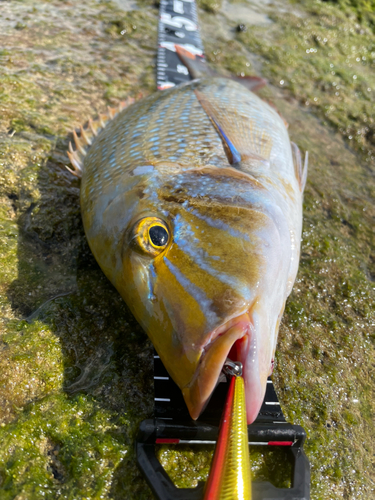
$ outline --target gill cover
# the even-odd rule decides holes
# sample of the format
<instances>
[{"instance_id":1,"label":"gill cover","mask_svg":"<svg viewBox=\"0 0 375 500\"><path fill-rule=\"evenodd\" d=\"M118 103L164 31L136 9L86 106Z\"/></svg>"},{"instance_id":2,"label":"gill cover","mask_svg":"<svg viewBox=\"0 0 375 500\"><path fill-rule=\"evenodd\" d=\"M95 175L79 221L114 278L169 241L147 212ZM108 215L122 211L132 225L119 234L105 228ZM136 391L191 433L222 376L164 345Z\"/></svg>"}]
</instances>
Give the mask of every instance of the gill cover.
<instances>
[{"instance_id":1,"label":"gill cover","mask_svg":"<svg viewBox=\"0 0 375 500\"><path fill-rule=\"evenodd\" d=\"M283 224L257 193L258 183L232 169L205 168L175 174L169 181L168 188L159 192L160 197L168 200L163 211L155 209L153 215L143 215L143 209L130 225L123 249L123 275L126 281L121 288L121 292L132 311L151 339L165 366L182 391L192 418L198 418L216 385L223 363L230 352L243 363L249 419L254 419L261 405L274 351L277 332L275 309L281 312L285 295L278 292L286 281L287 265L278 265L278 277L274 276L274 264L288 243L289 234ZM204 184L212 195L197 199L192 196L198 184ZM157 240L153 241L153 230L158 231ZM233 201L232 191L237 193L237 201Z\"/></svg>"}]
</instances>

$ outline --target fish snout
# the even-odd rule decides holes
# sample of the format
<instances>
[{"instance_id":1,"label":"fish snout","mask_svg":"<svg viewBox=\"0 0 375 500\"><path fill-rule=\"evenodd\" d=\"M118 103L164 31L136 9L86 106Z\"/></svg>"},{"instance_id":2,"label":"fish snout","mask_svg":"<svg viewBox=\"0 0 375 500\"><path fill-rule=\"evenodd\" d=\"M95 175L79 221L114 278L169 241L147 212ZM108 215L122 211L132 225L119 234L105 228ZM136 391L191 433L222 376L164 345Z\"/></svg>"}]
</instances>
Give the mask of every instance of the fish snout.
<instances>
[{"instance_id":1,"label":"fish snout","mask_svg":"<svg viewBox=\"0 0 375 500\"><path fill-rule=\"evenodd\" d=\"M260 335L259 322L256 314L244 313L239 316L233 318L212 332L203 350L198 366L190 383L181 390L192 418L197 419L204 409L208 402L212 393L216 386L224 364L227 358L241 363L243 367L243 376L245 383L247 418L248 425L256 419L263 402L272 355L271 342L267 343Z\"/></svg>"},{"instance_id":2,"label":"fish snout","mask_svg":"<svg viewBox=\"0 0 375 500\"><path fill-rule=\"evenodd\" d=\"M251 335L251 324L249 316L246 313L230 320L209 334L208 339L203 349L198 366L191 381L182 391L186 404L193 419L197 419L206 405L217 383L225 361L234 344L245 336Z\"/></svg>"}]
</instances>

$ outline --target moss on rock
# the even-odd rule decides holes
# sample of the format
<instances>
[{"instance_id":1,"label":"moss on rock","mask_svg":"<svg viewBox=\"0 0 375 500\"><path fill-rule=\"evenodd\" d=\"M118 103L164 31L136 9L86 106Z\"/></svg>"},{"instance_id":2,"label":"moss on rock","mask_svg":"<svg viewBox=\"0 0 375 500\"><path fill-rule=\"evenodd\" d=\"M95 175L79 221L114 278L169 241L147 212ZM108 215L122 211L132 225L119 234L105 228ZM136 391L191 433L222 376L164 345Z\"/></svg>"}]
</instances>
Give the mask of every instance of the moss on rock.
<instances>
[{"instance_id":1,"label":"moss on rock","mask_svg":"<svg viewBox=\"0 0 375 500\"><path fill-rule=\"evenodd\" d=\"M375 105L375 41L374 34L366 22L359 24L355 22L355 16L350 9L340 9L330 4L307 0L299 4L300 9L294 12L269 14L275 22L273 29L258 27L238 34L237 38L250 50L262 56L263 60L263 72L274 84L287 90L305 106L310 108L348 139L350 144L364 155L369 163L375 161L375 121L373 112Z\"/></svg>"}]
</instances>

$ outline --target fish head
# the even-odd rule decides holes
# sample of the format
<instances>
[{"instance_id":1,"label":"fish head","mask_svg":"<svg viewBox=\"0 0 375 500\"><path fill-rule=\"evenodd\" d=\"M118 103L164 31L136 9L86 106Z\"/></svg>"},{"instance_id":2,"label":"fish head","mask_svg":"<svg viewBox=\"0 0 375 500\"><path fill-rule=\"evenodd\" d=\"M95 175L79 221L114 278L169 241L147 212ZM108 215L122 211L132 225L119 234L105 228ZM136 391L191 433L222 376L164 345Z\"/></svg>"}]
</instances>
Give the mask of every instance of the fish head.
<instances>
[{"instance_id":1,"label":"fish head","mask_svg":"<svg viewBox=\"0 0 375 500\"><path fill-rule=\"evenodd\" d=\"M275 349L278 327L285 301L285 286L290 255L282 214L273 206L265 189L255 179L232 168L205 167L180 172L152 183L155 187L152 192L144 188L143 194L132 215L132 219L125 234L122 251L123 281L120 291L137 319L149 336L170 375L181 389L192 418L196 419L204 408L217 383L226 357L242 363L246 390L247 416L249 424L255 419L262 403Z\"/></svg>"}]
</instances>

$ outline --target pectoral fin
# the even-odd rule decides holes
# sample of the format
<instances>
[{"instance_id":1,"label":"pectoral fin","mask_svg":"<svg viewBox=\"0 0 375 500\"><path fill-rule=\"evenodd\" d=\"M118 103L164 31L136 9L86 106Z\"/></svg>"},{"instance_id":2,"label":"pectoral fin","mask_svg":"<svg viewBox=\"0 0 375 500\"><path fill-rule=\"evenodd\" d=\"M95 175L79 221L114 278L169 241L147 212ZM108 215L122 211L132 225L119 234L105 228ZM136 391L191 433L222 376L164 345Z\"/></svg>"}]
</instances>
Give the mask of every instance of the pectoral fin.
<instances>
[{"instance_id":1,"label":"pectoral fin","mask_svg":"<svg viewBox=\"0 0 375 500\"><path fill-rule=\"evenodd\" d=\"M293 158L295 173L297 180L298 180L301 192L303 192L305 187L307 177L308 163L308 152L306 151L305 155L305 159L303 165L302 162L301 153L297 145L293 142L291 142Z\"/></svg>"},{"instance_id":2,"label":"pectoral fin","mask_svg":"<svg viewBox=\"0 0 375 500\"><path fill-rule=\"evenodd\" d=\"M201 105L211 120L221 138L226 155L230 164L235 166L238 162L243 162L250 166L260 166L263 168L268 168L271 148L271 139L265 131L256 126L255 122L249 116L238 111L227 113L225 108L225 104L213 95L205 96L207 95L196 88L195 93Z\"/></svg>"},{"instance_id":3,"label":"pectoral fin","mask_svg":"<svg viewBox=\"0 0 375 500\"><path fill-rule=\"evenodd\" d=\"M241 162L241 156L240 154L232 143L227 136L223 130L214 118L210 117L213 123L221 138L226 155L230 164L236 164L240 162Z\"/></svg>"}]
</instances>

